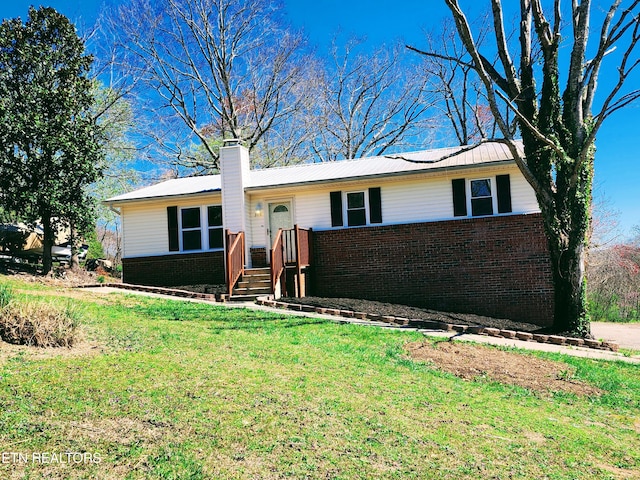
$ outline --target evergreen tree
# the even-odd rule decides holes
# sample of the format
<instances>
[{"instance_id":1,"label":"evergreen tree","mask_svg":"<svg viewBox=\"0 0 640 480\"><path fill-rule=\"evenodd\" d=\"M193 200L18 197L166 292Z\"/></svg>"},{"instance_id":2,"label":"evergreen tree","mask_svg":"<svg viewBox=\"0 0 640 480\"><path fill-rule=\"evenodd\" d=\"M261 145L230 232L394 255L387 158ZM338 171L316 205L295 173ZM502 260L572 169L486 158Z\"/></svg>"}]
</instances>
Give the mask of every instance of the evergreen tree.
<instances>
[{"instance_id":1,"label":"evergreen tree","mask_svg":"<svg viewBox=\"0 0 640 480\"><path fill-rule=\"evenodd\" d=\"M0 133L0 203L5 209L16 212L20 219L31 224L41 222L44 232L43 271L47 274L51 269L51 251L57 231L64 226L70 227L73 232L83 233L93 222L95 203L86 188L101 176L102 161L101 130L90 111L93 103L89 73L93 58L85 53L84 44L67 18L49 7L36 9L31 7L25 24L18 18L3 21L0 27Z\"/></svg>"}]
</instances>

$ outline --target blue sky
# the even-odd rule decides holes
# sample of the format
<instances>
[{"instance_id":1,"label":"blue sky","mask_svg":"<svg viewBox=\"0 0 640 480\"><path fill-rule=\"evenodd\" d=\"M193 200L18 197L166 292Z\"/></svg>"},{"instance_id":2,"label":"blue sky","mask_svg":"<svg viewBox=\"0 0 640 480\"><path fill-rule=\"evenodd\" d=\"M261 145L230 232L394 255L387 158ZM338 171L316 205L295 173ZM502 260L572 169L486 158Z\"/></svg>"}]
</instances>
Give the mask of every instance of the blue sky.
<instances>
[{"instance_id":1,"label":"blue sky","mask_svg":"<svg viewBox=\"0 0 640 480\"><path fill-rule=\"evenodd\" d=\"M366 37L370 45L390 44L401 38L406 43L420 47L424 31L436 28L448 13L443 1L435 0L404 0L400 1L380 0L284 0L289 19L295 27L303 28L320 53L324 50L338 30L345 35L353 34ZM610 208L620 211L620 225L624 234L630 233L631 227L640 226L640 185L635 184L640 181L640 145L635 144L640 126L640 101L614 114L604 125L597 138L596 171L597 196L606 196L610 201ZM103 0L52 0L40 3L21 0L0 3L0 19L21 16L24 20L30 4L53 7L78 24L92 25L102 5ZM602 76L616 73L614 69L605 67ZM482 2L462 0L461 4L476 5ZM640 76L636 74L636 88L640 82Z\"/></svg>"}]
</instances>

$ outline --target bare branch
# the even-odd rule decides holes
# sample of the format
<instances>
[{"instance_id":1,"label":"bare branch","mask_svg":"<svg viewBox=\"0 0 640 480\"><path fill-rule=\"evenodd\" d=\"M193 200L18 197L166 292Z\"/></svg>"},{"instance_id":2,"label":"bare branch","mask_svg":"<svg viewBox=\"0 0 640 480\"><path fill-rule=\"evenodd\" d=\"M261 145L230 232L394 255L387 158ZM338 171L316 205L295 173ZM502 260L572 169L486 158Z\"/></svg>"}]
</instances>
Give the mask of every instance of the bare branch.
<instances>
[{"instance_id":1,"label":"bare branch","mask_svg":"<svg viewBox=\"0 0 640 480\"><path fill-rule=\"evenodd\" d=\"M586 90L583 102L583 109L586 111L591 111L597 85L598 74L605 56L609 54L615 46L614 45L632 26L638 22L638 16L628 19L632 14L634 9L640 4L640 0L635 0L628 8L623 11L619 20L611 28L611 23L620 4L620 0L612 4L603 22L600 35L597 53L592 60L586 62L584 75L586 80Z\"/></svg>"},{"instance_id":2,"label":"bare branch","mask_svg":"<svg viewBox=\"0 0 640 480\"><path fill-rule=\"evenodd\" d=\"M504 90L508 92L513 99L519 94L519 87L513 62L509 53L505 34L501 0L491 0L492 7L493 23L496 39L498 54L504 70L508 87L505 90L504 86L498 85Z\"/></svg>"},{"instance_id":3,"label":"bare branch","mask_svg":"<svg viewBox=\"0 0 640 480\"><path fill-rule=\"evenodd\" d=\"M436 52L428 51L421 50L417 48L410 45L404 45L407 49L425 56L453 62L465 67L474 68L474 65L463 61L460 58L446 55L443 55Z\"/></svg>"},{"instance_id":4,"label":"bare branch","mask_svg":"<svg viewBox=\"0 0 640 480\"><path fill-rule=\"evenodd\" d=\"M141 97L155 91L147 103L156 119L156 127L164 125L167 116L173 116L182 122L172 125L180 130L169 135L179 141L195 137L209 157L212 168L217 167L219 141L226 136L241 138L249 149L266 153L271 150L264 142L288 138L294 143L279 150L291 158L302 159L304 154L300 142L288 136L268 135L270 130L278 127L305 107L309 90L298 86L306 81L303 41L299 35L290 33L272 14L277 10L266 0L159 0L155 2L133 0L110 11L111 34L124 59L119 68L137 72L142 82L136 93ZM172 150L177 162L183 162L186 145ZM297 127L292 130L304 137L304 128ZM269 153L271 161L279 156ZM158 147L166 148L167 144L157 143Z\"/></svg>"},{"instance_id":5,"label":"bare branch","mask_svg":"<svg viewBox=\"0 0 640 480\"><path fill-rule=\"evenodd\" d=\"M516 163L523 174L538 196L550 202L552 201L550 193L544 188L533 174L526 162L516 148L508 122L504 119L497 102L492 80L484 68L476 45L472 35L466 18L459 7L457 0L445 0L452 13L461 39L475 63L476 67L476 71L480 77L484 85L491 110L513 156Z\"/></svg>"},{"instance_id":6,"label":"bare branch","mask_svg":"<svg viewBox=\"0 0 640 480\"><path fill-rule=\"evenodd\" d=\"M385 155L385 158L401 160L416 164L432 164L439 163L446 160L467 152L474 150L484 144L489 143L500 143L508 146L512 145L510 141L503 138L489 138L487 139L483 139L472 145L462 146L458 149L454 149L453 152L431 160L418 160L409 158L402 155Z\"/></svg>"},{"instance_id":7,"label":"bare branch","mask_svg":"<svg viewBox=\"0 0 640 480\"><path fill-rule=\"evenodd\" d=\"M358 41L350 40L342 50L334 46L331 53L331 64L335 66L323 75L318 89L319 107L317 112L310 120L309 130L316 132L315 137L311 140L313 151L325 161L382 154L390 148L399 148L422 138L427 127L426 114L433 104L426 87L428 78L416 69L403 66L400 60L401 49L390 50L381 49L367 56L357 55Z\"/></svg>"},{"instance_id":8,"label":"bare branch","mask_svg":"<svg viewBox=\"0 0 640 480\"><path fill-rule=\"evenodd\" d=\"M518 110L504 94L499 91L495 92L507 103L518 119L538 140L554 150L559 156L564 156L565 152L553 141L541 132L521 113Z\"/></svg>"}]
</instances>

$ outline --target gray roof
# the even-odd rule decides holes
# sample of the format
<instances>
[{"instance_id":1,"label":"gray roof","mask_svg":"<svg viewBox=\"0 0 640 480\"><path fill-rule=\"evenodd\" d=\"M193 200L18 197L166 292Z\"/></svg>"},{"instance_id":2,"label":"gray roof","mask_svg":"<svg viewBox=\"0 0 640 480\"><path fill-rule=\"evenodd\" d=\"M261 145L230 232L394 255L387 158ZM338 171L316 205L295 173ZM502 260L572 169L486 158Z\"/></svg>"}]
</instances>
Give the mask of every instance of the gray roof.
<instances>
[{"instance_id":1,"label":"gray roof","mask_svg":"<svg viewBox=\"0 0 640 480\"><path fill-rule=\"evenodd\" d=\"M483 144L474 149L455 154L465 147L453 147L358 159L333 162L304 164L285 167L251 170L247 189L261 189L317 183L321 183L390 176L412 174L436 170L466 168L492 163L512 161L512 156L505 144L492 142ZM206 193L221 190L221 175L203 176L182 178L169 180L108 199L106 203L125 203L129 201Z\"/></svg>"},{"instance_id":2,"label":"gray roof","mask_svg":"<svg viewBox=\"0 0 640 480\"><path fill-rule=\"evenodd\" d=\"M105 202L109 203L114 202L120 202L125 203L126 201L178 196L211 192L217 191L221 191L221 180L220 175L208 175L173 179L162 182L107 199Z\"/></svg>"}]
</instances>

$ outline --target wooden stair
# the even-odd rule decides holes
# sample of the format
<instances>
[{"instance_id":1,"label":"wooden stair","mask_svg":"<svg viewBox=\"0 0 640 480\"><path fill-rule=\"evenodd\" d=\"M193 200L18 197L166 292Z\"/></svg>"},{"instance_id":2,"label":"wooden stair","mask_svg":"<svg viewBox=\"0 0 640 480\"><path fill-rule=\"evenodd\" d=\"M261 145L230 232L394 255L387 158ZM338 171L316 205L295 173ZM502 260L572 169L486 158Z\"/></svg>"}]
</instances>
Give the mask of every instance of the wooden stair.
<instances>
[{"instance_id":1,"label":"wooden stair","mask_svg":"<svg viewBox=\"0 0 640 480\"><path fill-rule=\"evenodd\" d=\"M261 268L246 268L243 275L234 288L230 301L239 301L254 300L258 297L272 294L271 281L271 274L269 266Z\"/></svg>"}]
</instances>

